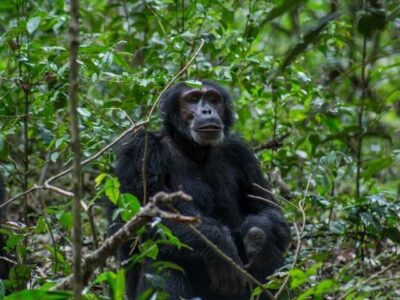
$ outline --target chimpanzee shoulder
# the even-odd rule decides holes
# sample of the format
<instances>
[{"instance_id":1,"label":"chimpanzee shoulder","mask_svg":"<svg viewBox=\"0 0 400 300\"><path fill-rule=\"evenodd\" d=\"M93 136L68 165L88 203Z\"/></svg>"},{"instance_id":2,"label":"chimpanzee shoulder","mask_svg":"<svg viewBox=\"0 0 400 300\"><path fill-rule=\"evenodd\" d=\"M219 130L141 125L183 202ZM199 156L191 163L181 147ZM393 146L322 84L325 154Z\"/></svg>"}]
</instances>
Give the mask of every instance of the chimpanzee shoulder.
<instances>
[{"instance_id":1,"label":"chimpanzee shoulder","mask_svg":"<svg viewBox=\"0 0 400 300\"><path fill-rule=\"evenodd\" d=\"M247 173L252 173L256 172L257 173L256 177L260 175L260 164L255 153L245 140L238 134L231 134L225 138L224 143L221 144L220 149L222 155L231 163L235 165L239 168L243 170Z\"/></svg>"},{"instance_id":2,"label":"chimpanzee shoulder","mask_svg":"<svg viewBox=\"0 0 400 300\"><path fill-rule=\"evenodd\" d=\"M166 169L165 150L161 142L165 136L162 132L152 132L143 130L139 130L121 140L117 147L116 153L117 159L115 170L121 185L121 193L132 193L139 197L142 189L141 179L143 175L142 172L142 168L144 159L146 163L146 168L149 184L150 184L154 181L160 181ZM146 158L144 158L145 153L146 153Z\"/></svg>"}]
</instances>

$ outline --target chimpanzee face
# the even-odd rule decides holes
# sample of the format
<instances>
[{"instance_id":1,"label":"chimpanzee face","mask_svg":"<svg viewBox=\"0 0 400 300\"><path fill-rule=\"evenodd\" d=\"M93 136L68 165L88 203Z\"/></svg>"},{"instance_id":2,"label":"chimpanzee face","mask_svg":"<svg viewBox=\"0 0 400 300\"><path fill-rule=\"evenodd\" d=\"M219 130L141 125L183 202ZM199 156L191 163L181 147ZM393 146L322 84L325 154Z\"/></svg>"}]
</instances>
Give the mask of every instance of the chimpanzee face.
<instances>
[{"instance_id":1,"label":"chimpanzee face","mask_svg":"<svg viewBox=\"0 0 400 300\"><path fill-rule=\"evenodd\" d=\"M222 120L224 119L224 99L220 92L216 89L210 86L205 85L200 89L191 89L184 90L180 96L179 101L180 117L184 124L189 127L189 131L192 138L195 142L201 145L215 146L222 142L224 138L224 125Z\"/></svg>"}]
</instances>

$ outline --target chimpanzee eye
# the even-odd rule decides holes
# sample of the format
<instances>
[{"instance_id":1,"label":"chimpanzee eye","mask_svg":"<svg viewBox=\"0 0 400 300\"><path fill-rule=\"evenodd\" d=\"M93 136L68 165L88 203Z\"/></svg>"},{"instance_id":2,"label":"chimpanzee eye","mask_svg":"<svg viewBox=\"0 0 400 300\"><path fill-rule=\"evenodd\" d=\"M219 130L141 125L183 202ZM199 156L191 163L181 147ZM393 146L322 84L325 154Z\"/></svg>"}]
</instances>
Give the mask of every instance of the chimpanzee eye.
<instances>
[{"instance_id":1,"label":"chimpanzee eye","mask_svg":"<svg viewBox=\"0 0 400 300\"><path fill-rule=\"evenodd\" d=\"M209 95L207 98L208 101L212 104L219 104L221 102L221 98L216 95Z\"/></svg>"},{"instance_id":2,"label":"chimpanzee eye","mask_svg":"<svg viewBox=\"0 0 400 300\"><path fill-rule=\"evenodd\" d=\"M219 101L220 100L216 97L213 96L209 98L209 101L214 104L217 104Z\"/></svg>"},{"instance_id":3,"label":"chimpanzee eye","mask_svg":"<svg viewBox=\"0 0 400 300\"><path fill-rule=\"evenodd\" d=\"M186 97L186 101L190 103L197 103L199 101L200 97L197 95L189 95Z\"/></svg>"}]
</instances>

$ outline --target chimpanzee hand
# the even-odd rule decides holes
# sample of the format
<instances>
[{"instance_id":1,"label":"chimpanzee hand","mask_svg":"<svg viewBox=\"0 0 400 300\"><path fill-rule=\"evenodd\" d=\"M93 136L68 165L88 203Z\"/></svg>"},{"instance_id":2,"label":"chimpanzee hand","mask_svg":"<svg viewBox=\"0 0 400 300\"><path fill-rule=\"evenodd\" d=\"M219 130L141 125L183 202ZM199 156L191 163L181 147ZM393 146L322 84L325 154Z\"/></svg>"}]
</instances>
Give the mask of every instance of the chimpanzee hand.
<instances>
[{"instance_id":1,"label":"chimpanzee hand","mask_svg":"<svg viewBox=\"0 0 400 300\"><path fill-rule=\"evenodd\" d=\"M266 239L265 233L259 227L253 226L248 231L245 236L243 240L245 251L248 259L248 263L245 267L246 269L251 270L257 268L257 264L261 261L259 261L262 256L262 252Z\"/></svg>"},{"instance_id":2,"label":"chimpanzee hand","mask_svg":"<svg viewBox=\"0 0 400 300\"><path fill-rule=\"evenodd\" d=\"M217 255L213 256L206 260L207 269L211 280L210 285L210 290L215 293L228 296L238 294L244 291L246 285L246 281L243 275L238 272L230 263L226 261L221 257ZM244 266L239 256L237 251L236 246L232 240L229 233L225 235L226 239L223 243L224 244L221 250L230 257L232 258L235 263L242 267Z\"/></svg>"}]
</instances>

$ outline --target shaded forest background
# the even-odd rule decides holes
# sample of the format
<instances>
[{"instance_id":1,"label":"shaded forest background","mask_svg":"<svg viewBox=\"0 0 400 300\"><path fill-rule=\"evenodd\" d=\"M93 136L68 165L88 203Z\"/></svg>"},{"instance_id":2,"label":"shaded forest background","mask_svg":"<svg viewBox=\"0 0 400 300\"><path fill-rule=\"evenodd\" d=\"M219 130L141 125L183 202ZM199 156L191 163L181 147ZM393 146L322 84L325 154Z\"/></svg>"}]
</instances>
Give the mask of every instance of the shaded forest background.
<instances>
[{"instance_id":1,"label":"shaded forest background","mask_svg":"<svg viewBox=\"0 0 400 300\"><path fill-rule=\"evenodd\" d=\"M233 95L237 119L235 128L255 150L287 219L292 224L293 240L285 266L270 278L266 286L275 289L286 286L280 299L400 299L400 4L397 0L332 1L184 0L80 0L79 93L79 114L83 159L91 158L132 125L145 119L153 103L167 83L189 62L204 39L204 47L179 80L211 79L225 85ZM67 33L70 19L68 2L60 0L1 0L0 5L0 166L7 187L8 202L7 224L2 225L0 233L7 235L7 250L13 267L8 280L0 281L0 300L6 291L29 290L12 293L7 299L70 299L72 294L46 292L56 280L71 274L73 212L71 198L49 188L35 189L49 178L68 168L72 160L68 99L69 79L69 42ZM109 150L83 167L83 253L96 249L106 236L106 219L99 200L106 196L120 205L120 214L127 220L139 211L137 199L119 195L118 183L113 176L114 154ZM108 266L93 275L84 291L85 299L123 299L124 270L110 260ZM135 259L137 264L147 257L157 261L157 245L166 242L180 245L166 228L160 227L164 237L147 243ZM153 278L155 288L145 299L165 299L166 295L156 289L162 278ZM64 191L72 190L70 174L53 183ZM160 125L156 114L152 114L149 128L156 128ZM159 262L162 268L177 267L165 262ZM30 188L31 193L12 199Z\"/></svg>"}]
</instances>

